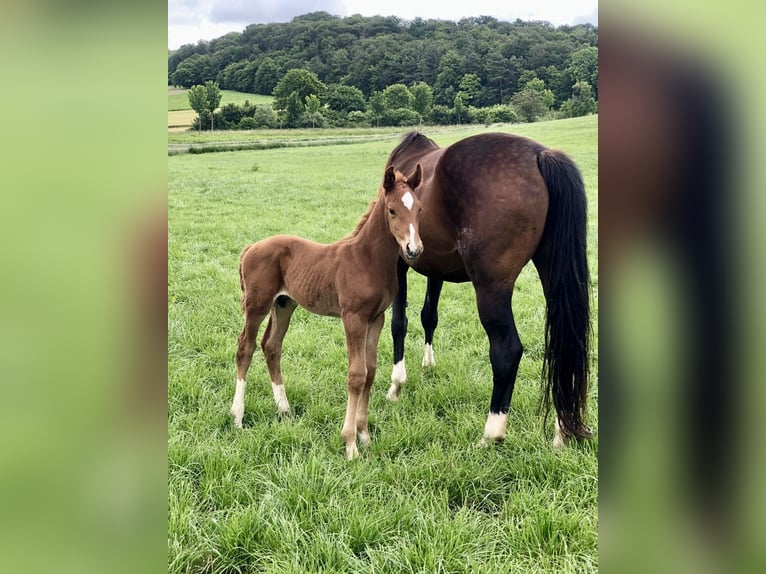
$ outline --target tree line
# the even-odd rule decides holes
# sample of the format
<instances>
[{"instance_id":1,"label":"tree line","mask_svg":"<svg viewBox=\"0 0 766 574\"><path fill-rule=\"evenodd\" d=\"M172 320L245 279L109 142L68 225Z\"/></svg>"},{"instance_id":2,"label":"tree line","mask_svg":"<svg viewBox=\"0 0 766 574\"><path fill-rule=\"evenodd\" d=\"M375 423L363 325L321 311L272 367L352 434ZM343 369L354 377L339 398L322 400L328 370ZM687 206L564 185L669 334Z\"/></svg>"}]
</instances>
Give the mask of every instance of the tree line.
<instances>
[{"instance_id":1,"label":"tree line","mask_svg":"<svg viewBox=\"0 0 766 574\"><path fill-rule=\"evenodd\" d=\"M598 100L598 29L589 24L555 27L546 22L500 21L490 17L465 18L457 22L417 18L409 22L393 16L364 17L359 15L341 18L321 11L295 17L290 23L252 24L241 33L234 32L213 40L186 45L168 54L168 84L187 88L214 80L221 88L270 96L289 70L299 69L309 71L326 87L328 94L341 86L357 88L367 102L375 94L399 84L412 88L422 83L431 87L434 106L444 106L454 109L456 97L460 94L464 104L482 108L511 103L511 98L528 87L530 81L538 79L553 97L549 107L558 109L588 85L594 99Z\"/></svg>"}]
</instances>

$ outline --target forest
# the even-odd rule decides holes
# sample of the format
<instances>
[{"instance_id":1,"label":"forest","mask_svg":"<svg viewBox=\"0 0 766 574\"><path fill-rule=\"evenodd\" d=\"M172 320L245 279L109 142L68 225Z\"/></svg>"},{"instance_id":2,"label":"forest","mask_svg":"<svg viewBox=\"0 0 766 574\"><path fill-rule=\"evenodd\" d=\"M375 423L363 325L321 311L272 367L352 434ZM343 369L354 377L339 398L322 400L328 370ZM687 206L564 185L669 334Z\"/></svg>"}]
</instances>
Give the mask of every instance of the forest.
<instances>
[{"instance_id":1,"label":"forest","mask_svg":"<svg viewBox=\"0 0 766 574\"><path fill-rule=\"evenodd\" d=\"M434 106L452 106L458 93L464 103L481 108L507 103L532 80L539 79L552 95L551 108L557 109L573 96L573 87L579 82L587 83L598 100L598 29L590 24L556 27L546 22L502 21L486 16L451 21L419 18L409 21L392 16L365 17L358 15L342 18L321 11L296 17L289 23L251 24L241 33L233 32L216 39L182 46L168 54L168 84L187 88L213 80L223 89L271 96L280 81L292 69L308 70L331 92L340 85L357 88L366 100L393 85L413 86L422 82L432 89Z\"/></svg>"}]
</instances>

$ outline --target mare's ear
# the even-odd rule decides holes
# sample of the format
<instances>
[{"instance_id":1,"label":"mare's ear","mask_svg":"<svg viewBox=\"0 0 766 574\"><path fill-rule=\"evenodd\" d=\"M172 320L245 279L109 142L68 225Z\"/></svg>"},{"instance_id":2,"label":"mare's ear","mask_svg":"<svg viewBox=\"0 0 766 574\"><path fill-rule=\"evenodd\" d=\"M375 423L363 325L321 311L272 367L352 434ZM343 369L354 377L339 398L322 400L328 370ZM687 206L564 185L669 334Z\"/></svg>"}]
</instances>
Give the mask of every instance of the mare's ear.
<instances>
[{"instance_id":1,"label":"mare's ear","mask_svg":"<svg viewBox=\"0 0 766 574\"><path fill-rule=\"evenodd\" d=\"M414 173L407 178L408 184L414 189L418 187L421 182L422 178L422 169L421 164L418 163L415 169Z\"/></svg>"},{"instance_id":2,"label":"mare's ear","mask_svg":"<svg viewBox=\"0 0 766 574\"><path fill-rule=\"evenodd\" d=\"M396 179L395 176L394 166L390 166L385 170L383 185L385 192L389 192L394 188Z\"/></svg>"}]
</instances>

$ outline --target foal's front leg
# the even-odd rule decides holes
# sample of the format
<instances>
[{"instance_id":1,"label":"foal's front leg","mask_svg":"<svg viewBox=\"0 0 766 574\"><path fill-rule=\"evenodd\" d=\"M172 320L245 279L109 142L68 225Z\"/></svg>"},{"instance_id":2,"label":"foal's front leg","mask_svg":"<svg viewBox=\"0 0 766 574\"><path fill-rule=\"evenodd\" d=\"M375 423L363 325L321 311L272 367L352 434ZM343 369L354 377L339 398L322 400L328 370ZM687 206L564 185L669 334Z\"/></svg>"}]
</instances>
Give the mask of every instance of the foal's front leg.
<instances>
[{"instance_id":1,"label":"foal's front leg","mask_svg":"<svg viewBox=\"0 0 766 574\"><path fill-rule=\"evenodd\" d=\"M366 365L367 369L365 385L358 404L356 419L356 426L360 443L364 446L369 445L370 437L368 427L368 408L370 393L376 375L377 359L377 351L379 342L379 338L384 324L385 316L383 313L370 323L367 334L366 347Z\"/></svg>"},{"instance_id":2,"label":"foal's front leg","mask_svg":"<svg viewBox=\"0 0 766 574\"><path fill-rule=\"evenodd\" d=\"M357 425L357 414L361 397L363 393L367 377L367 368L366 353L368 329L368 323L367 319L354 314L343 314L342 319L345 331L348 357L348 397L346 413L341 435L346 444L346 457L351 460L359 456L356 443Z\"/></svg>"}]
</instances>

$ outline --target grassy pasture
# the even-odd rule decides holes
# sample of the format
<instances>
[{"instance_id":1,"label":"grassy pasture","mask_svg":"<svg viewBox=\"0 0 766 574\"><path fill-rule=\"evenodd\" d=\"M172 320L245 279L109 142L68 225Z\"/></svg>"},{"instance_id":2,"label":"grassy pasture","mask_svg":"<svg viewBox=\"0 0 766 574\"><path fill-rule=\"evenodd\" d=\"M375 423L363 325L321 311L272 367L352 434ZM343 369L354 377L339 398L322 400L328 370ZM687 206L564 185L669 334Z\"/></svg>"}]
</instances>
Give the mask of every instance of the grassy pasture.
<instances>
[{"instance_id":1,"label":"grassy pasture","mask_svg":"<svg viewBox=\"0 0 766 574\"><path fill-rule=\"evenodd\" d=\"M275 233L290 233L329 243L349 233L377 191L386 157L403 131L385 139L345 145L169 156L169 235L168 556L170 572L597 572L597 440L556 453L551 449L552 425L544 429L538 411L545 306L536 272L528 265L517 282L514 297L516 323L525 348L511 408L506 442L485 450L473 448L483 429L492 385L487 342L480 324L471 285L445 284L435 342L437 367L428 373L419 368L424 338L418 317L426 280L410 272L410 319L406 353L409 381L398 404L385 400L391 363L390 310L379 350L379 368L370 403L370 427L373 443L356 462L346 462L339 433L345 409L345 347L341 321L296 310L284 344L283 371L293 415L279 421L263 359L257 350L249 375L244 429L234 432L227 412L234 393L236 339L242 326L237 266L242 246ZM590 202L589 252L593 279L597 286L597 118L590 118L492 128L523 134L569 153L582 169ZM431 134L440 146L488 129L474 127ZM589 423L598 426L597 355L595 351ZM594 293L594 330L599 303Z\"/></svg>"}]
</instances>

